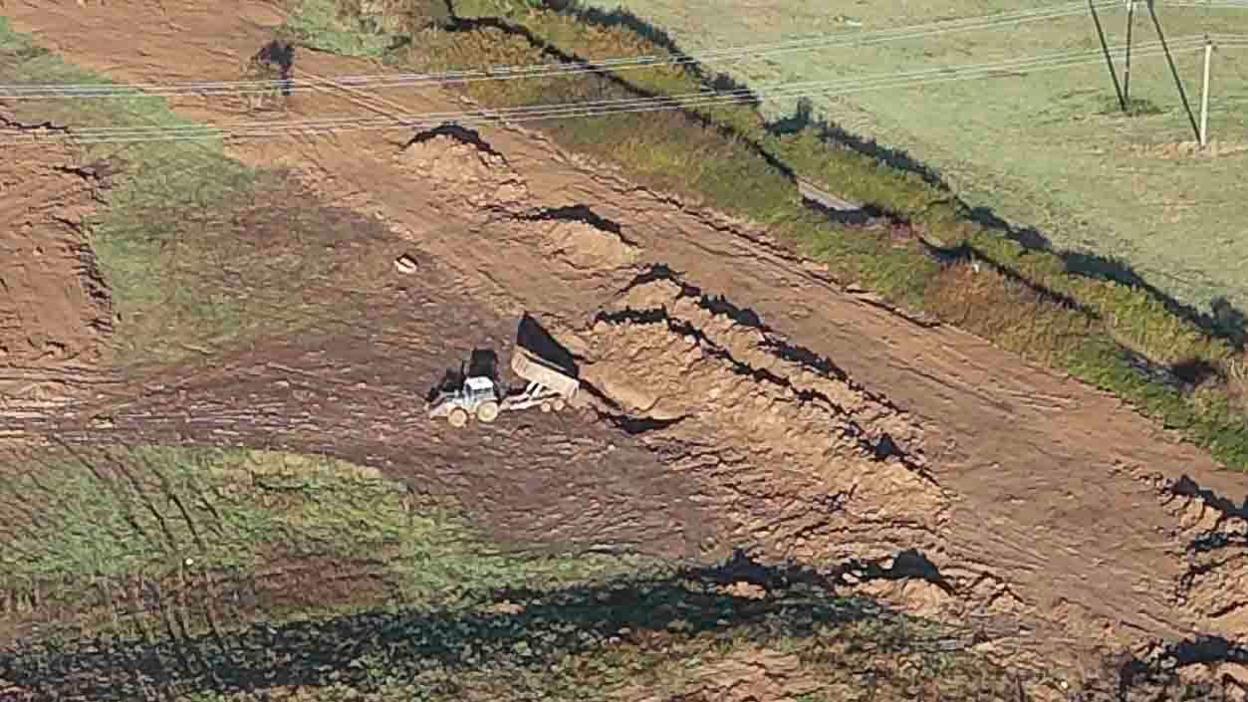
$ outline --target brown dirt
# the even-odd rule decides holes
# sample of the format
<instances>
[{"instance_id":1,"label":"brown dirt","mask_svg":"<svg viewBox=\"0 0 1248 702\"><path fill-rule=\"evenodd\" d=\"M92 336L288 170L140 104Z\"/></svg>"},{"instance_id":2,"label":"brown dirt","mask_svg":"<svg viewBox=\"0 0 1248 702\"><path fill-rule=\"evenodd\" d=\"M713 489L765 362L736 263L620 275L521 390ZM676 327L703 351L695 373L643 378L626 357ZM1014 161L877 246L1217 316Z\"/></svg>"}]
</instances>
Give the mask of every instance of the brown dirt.
<instances>
[{"instance_id":1,"label":"brown dirt","mask_svg":"<svg viewBox=\"0 0 1248 702\"><path fill-rule=\"evenodd\" d=\"M98 191L107 186L108 171L103 164L80 164L69 145L53 145L41 153L26 152L7 154L0 162L0 285L0 407L7 412L40 411L60 404L93 378L101 360L103 336L111 329L112 317L107 294L82 228L84 219L92 213ZM0 124L15 123L12 116L0 106Z\"/></svg>"},{"instance_id":2,"label":"brown dirt","mask_svg":"<svg viewBox=\"0 0 1248 702\"><path fill-rule=\"evenodd\" d=\"M1105 652L1144 654L1156 645L1208 634L1238 642L1246 636L1242 513L1234 511L1243 482L1111 397L1033 366L953 328L921 326L843 291L816 266L771 243L760 229L632 184L609 168L566 154L532 132L498 126L481 131L484 147L443 133L412 144L369 131L316 140L277 139L236 144L231 153L250 164L289 166L320 196L378 216L433 263L421 283L378 308L375 339L302 339L298 345L261 347L226 360L214 372L170 378L140 401L111 409L116 427L149 437L331 451L458 496L502 534L625 544L674 554L753 547L772 559L806 559L847 584L914 610L985 623L996 635L983 649L1007 661L1055 668L1075 683L1101 675ZM264 28L235 21L245 1L206 8L166 1L162 13L21 3L10 11L16 28L37 33L70 60L123 80L230 79L239 61L270 37ZM412 398L475 341L506 348L508 321L524 310L534 314L583 362L585 378L606 396L598 423L592 414L507 416L496 427L455 432L425 422ZM290 98L288 118L456 109L459 103L439 92L394 92L379 98L328 90ZM305 51L296 66L301 75L360 74L376 67ZM211 103L187 98L176 106L197 120L229 119ZM1203 535L1223 546L1207 551L1192 547Z\"/></svg>"},{"instance_id":3,"label":"brown dirt","mask_svg":"<svg viewBox=\"0 0 1248 702\"><path fill-rule=\"evenodd\" d=\"M694 670L677 694L656 694L634 687L625 687L616 695L616 699L640 702L667 702L674 699L684 702L709 702L713 700L725 702L752 702L760 700L779 702L795 702L815 692L829 692L805 674L803 662L795 655L759 648L739 650Z\"/></svg>"}]
</instances>

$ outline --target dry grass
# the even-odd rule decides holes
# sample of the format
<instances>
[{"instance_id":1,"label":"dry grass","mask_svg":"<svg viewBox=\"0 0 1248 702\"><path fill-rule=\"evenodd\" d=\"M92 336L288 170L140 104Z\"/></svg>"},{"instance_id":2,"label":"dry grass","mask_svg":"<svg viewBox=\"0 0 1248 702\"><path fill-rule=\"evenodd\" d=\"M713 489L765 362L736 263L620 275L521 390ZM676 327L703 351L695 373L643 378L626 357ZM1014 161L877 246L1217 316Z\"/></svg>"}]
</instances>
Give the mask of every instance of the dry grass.
<instances>
[{"instance_id":1,"label":"dry grass","mask_svg":"<svg viewBox=\"0 0 1248 702\"><path fill-rule=\"evenodd\" d=\"M1068 308L985 265L960 264L947 269L928 290L929 307L943 319L993 341L1002 347L1040 363L1060 366L1096 328L1095 320L1090 316ZM1028 310L1028 315L1021 319L1017 316L1020 310Z\"/></svg>"},{"instance_id":2,"label":"dry grass","mask_svg":"<svg viewBox=\"0 0 1248 702\"><path fill-rule=\"evenodd\" d=\"M1248 353L1244 353L1230 361L1226 364L1228 393L1234 406L1241 411L1248 413Z\"/></svg>"}]
</instances>

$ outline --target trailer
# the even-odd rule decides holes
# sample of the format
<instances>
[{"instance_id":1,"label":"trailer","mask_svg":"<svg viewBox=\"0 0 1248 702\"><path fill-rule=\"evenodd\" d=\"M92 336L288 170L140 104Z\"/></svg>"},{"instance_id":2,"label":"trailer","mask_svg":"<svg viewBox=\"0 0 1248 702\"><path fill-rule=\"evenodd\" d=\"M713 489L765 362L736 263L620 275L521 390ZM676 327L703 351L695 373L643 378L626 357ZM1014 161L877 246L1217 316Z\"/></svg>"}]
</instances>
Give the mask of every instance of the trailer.
<instances>
[{"instance_id":1,"label":"trailer","mask_svg":"<svg viewBox=\"0 0 1248 702\"><path fill-rule=\"evenodd\" d=\"M579 389L579 380L555 364L516 344L513 348L510 366L515 375L527 382L521 390L511 391L494 379L486 376L472 376L465 378L459 387L441 391L427 409L430 419L446 418L451 427L464 427L472 416L484 423L493 422L502 411L519 411L536 407L544 412L561 411L575 398Z\"/></svg>"},{"instance_id":2,"label":"trailer","mask_svg":"<svg viewBox=\"0 0 1248 702\"><path fill-rule=\"evenodd\" d=\"M516 346L513 350L511 368L518 377L527 381L524 389L503 399L503 408L510 410L520 410L538 406L542 412L558 411L563 409L575 396L579 388L579 380L565 373L562 369L520 346Z\"/></svg>"}]
</instances>

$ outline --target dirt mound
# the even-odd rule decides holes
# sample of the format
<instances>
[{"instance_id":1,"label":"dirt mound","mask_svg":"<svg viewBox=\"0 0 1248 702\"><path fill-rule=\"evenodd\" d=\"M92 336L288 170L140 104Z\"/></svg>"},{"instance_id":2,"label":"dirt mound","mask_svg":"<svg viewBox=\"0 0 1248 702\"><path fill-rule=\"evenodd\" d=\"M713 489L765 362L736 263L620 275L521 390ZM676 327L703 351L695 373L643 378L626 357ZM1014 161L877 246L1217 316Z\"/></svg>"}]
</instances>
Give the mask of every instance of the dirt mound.
<instances>
[{"instance_id":1,"label":"dirt mound","mask_svg":"<svg viewBox=\"0 0 1248 702\"><path fill-rule=\"evenodd\" d=\"M899 548L926 547L946 508L946 497L925 472L920 428L890 406L830 372L784 356L785 341L757 326L747 325L675 281L658 279L634 285L613 308L603 311L586 334L582 377L611 400L652 443L666 443L665 452L684 454L676 461L729 516L742 542L763 542L769 553L820 562L891 557Z\"/></svg>"},{"instance_id":2,"label":"dirt mound","mask_svg":"<svg viewBox=\"0 0 1248 702\"><path fill-rule=\"evenodd\" d=\"M1199 485L1186 476L1176 481L1168 481L1156 476L1151 479L1157 487L1160 498L1176 518L1176 530L1186 550L1179 556L1186 561L1186 568L1176 585L1176 601L1214 629L1210 633L1239 638L1248 632L1248 505L1239 504Z\"/></svg>"},{"instance_id":3,"label":"dirt mound","mask_svg":"<svg viewBox=\"0 0 1248 702\"><path fill-rule=\"evenodd\" d=\"M112 329L112 311L108 294L82 226L94 208L100 190L108 186L109 168L103 163L80 165L68 147L51 145L41 154L29 153L0 160L0 370L0 412L6 425L17 419L41 416L67 404L80 394L85 384L95 380L102 353L102 341Z\"/></svg>"},{"instance_id":4,"label":"dirt mound","mask_svg":"<svg viewBox=\"0 0 1248 702\"><path fill-rule=\"evenodd\" d=\"M517 203L527 198L529 194L525 181L512 169L503 155L493 150L471 131L462 129L440 128L418 135L410 141L396 157L398 162L441 187L458 191L473 205L484 208L503 207Z\"/></svg>"},{"instance_id":5,"label":"dirt mound","mask_svg":"<svg viewBox=\"0 0 1248 702\"><path fill-rule=\"evenodd\" d=\"M546 255L557 258L577 270L595 270L621 268L635 264L639 256L637 248L624 241L618 234L597 227L584 221L542 221L520 222L516 226L532 230L533 238L538 240L538 249Z\"/></svg>"},{"instance_id":6,"label":"dirt mound","mask_svg":"<svg viewBox=\"0 0 1248 702\"><path fill-rule=\"evenodd\" d=\"M105 183L106 172L103 164L81 167L66 147L50 147L51 151L36 161L14 157L0 160L0 274L0 363L19 365L86 357L94 361L100 334L111 329L111 313L107 294L82 228L84 220L94 209L93 196Z\"/></svg>"}]
</instances>

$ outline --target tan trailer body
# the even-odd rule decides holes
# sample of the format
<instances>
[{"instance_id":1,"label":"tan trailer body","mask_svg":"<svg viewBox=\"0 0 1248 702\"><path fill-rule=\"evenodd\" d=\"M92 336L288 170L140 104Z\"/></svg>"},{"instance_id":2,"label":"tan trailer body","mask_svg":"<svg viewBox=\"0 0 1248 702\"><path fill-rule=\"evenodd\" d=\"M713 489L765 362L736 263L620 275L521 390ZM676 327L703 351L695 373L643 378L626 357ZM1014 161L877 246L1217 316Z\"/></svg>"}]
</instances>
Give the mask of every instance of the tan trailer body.
<instances>
[{"instance_id":1,"label":"tan trailer body","mask_svg":"<svg viewBox=\"0 0 1248 702\"><path fill-rule=\"evenodd\" d=\"M558 367L519 346L514 346L511 362L511 367L517 376L532 383L536 383L554 392L567 399L573 398L579 388L579 381L575 378L568 375Z\"/></svg>"}]
</instances>

